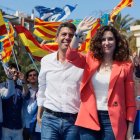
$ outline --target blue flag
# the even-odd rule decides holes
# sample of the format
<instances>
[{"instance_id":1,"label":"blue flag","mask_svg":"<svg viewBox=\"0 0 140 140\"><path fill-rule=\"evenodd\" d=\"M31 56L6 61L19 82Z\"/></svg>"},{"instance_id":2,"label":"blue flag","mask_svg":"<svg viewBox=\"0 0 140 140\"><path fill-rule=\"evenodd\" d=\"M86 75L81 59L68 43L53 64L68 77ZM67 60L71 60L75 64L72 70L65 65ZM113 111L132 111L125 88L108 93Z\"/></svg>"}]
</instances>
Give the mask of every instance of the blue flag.
<instances>
[{"instance_id":1,"label":"blue flag","mask_svg":"<svg viewBox=\"0 0 140 140\"><path fill-rule=\"evenodd\" d=\"M108 25L109 18L109 14L104 14L101 18L101 25L104 25L102 26Z\"/></svg>"},{"instance_id":2,"label":"blue flag","mask_svg":"<svg viewBox=\"0 0 140 140\"><path fill-rule=\"evenodd\" d=\"M41 19L47 21L61 21L66 19L76 7L78 5L73 6L67 5L65 5L63 9L58 7L52 8L47 8L43 6L36 6L35 9L39 12L40 16Z\"/></svg>"}]
</instances>

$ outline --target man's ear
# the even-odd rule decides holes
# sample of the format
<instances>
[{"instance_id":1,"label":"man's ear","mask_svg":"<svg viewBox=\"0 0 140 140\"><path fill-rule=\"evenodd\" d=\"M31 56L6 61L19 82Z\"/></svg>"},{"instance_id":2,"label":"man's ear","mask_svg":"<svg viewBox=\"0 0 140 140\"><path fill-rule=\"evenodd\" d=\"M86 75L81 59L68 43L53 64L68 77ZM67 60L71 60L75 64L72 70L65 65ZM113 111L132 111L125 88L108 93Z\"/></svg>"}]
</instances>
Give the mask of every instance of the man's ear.
<instances>
[{"instance_id":1,"label":"man's ear","mask_svg":"<svg viewBox=\"0 0 140 140\"><path fill-rule=\"evenodd\" d=\"M54 41L58 43L58 38L56 36Z\"/></svg>"}]
</instances>

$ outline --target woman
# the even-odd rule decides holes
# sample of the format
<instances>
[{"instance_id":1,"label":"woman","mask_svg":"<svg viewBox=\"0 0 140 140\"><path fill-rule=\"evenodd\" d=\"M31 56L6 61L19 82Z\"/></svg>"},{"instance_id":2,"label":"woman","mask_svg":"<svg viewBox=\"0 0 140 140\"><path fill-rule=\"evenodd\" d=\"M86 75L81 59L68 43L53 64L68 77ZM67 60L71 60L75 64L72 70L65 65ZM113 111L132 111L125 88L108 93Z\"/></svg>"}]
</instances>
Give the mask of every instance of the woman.
<instances>
[{"instance_id":1,"label":"woman","mask_svg":"<svg viewBox=\"0 0 140 140\"><path fill-rule=\"evenodd\" d=\"M77 52L78 43L81 35L87 30L91 29L92 25L95 21L93 18L86 18L78 25L75 35L67 52L67 57L68 61L79 67L84 69L84 72L81 87L81 104L79 113L76 121L76 125L80 126L80 132L81 140L133 140L133 124L135 119L136 113L136 107L134 93L133 70L132 64L129 58L129 49L126 40L123 39L119 33L114 27L110 26L105 26L100 28L97 32L94 38L92 38L90 45L90 50L85 57Z\"/></svg>"}]
</instances>

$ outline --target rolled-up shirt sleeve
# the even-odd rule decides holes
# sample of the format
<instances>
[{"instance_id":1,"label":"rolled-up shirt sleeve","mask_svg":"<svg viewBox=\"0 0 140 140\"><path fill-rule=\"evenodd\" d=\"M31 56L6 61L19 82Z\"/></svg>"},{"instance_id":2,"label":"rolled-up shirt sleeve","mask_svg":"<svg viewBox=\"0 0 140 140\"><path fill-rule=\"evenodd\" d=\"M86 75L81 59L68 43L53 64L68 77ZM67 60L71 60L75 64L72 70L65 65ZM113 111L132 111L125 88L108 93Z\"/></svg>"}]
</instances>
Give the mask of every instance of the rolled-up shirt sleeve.
<instances>
[{"instance_id":1,"label":"rolled-up shirt sleeve","mask_svg":"<svg viewBox=\"0 0 140 140\"><path fill-rule=\"evenodd\" d=\"M13 80L9 80L8 78L7 82L3 83L0 87L0 94L3 99L6 99L10 97L15 94L15 85Z\"/></svg>"},{"instance_id":2,"label":"rolled-up shirt sleeve","mask_svg":"<svg viewBox=\"0 0 140 140\"><path fill-rule=\"evenodd\" d=\"M37 105L39 106L43 106L45 100L45 96L46 84L46 67L44 66L46 66L44 58L42 58L41 63L41 67L38 78L39 85L39 89L37 95Z\"/></svg>"}]
</instances>

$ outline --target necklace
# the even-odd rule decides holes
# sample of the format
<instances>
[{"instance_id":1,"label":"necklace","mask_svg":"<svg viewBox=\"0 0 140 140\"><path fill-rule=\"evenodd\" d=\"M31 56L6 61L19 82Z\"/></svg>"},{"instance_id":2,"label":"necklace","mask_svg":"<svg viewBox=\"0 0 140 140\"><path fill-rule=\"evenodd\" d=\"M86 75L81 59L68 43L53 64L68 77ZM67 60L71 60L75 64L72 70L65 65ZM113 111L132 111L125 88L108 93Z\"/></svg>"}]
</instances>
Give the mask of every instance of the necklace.
<instances>
[{"instance_id":1,"label":"necklace","mask_svg":"<svg viewBox=\"0 0 140 140\"><path fill-rule=\"evenodd\" d=\"M106 64L108 63L104 64L104 69L106 72L111 71L112 67L112 65L110 64Z\"/></svg>"},{"instance_id":2,"label":"necklace","mask_svg":"<svg viewBox=\"0 0 140 140\"><path fill-rule=\"evenodd\" d=\"M112 67L112 63L102 63L99 69L99 72L102 73L107 73L111 71Z\"/></svg>"}]
</instances>

